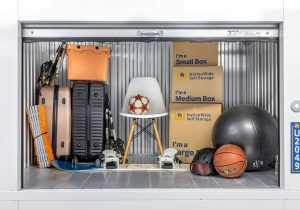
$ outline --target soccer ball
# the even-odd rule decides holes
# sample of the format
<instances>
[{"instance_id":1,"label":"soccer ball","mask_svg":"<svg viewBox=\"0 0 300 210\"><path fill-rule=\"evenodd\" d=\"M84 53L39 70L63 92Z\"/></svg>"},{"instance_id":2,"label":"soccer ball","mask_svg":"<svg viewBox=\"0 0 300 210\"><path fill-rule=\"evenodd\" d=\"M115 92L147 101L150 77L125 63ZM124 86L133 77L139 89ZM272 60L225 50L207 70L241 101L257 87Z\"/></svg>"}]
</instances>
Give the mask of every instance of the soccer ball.
<instances>
[{"instance_id":1,"label":"soccer ball","mask_svg":"<svg viewBox=\"0 0 300 210\"><path fill-rule=\"evenodd\" d=\"M129 100L129 111L134 114L138 115L142 115L147 113L149 110L149 99L147 97L143 96L142 96L138 94L139 95L137 95L133 97Z\"/></svg>"}]
</instances>

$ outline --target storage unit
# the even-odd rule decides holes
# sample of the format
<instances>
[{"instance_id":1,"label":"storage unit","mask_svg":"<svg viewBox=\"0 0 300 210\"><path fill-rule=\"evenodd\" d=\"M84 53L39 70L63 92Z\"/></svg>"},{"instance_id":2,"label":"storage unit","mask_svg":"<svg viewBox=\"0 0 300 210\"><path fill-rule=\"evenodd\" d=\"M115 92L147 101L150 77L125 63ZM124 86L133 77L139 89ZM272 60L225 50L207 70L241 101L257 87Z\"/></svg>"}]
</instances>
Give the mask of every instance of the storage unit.
<instances>
[{"instance_id":1,"label":"storage unit","mask_svg":"<svg viewBox=\"0 0 300 210\"><path fill-rule=\"evenodd\" d=\"M238 26L236 30L244 33L232 36L226 26L214 25L208 30L195 25L183 34L179 32L181 28L171 29L167 27L161 30L165 34L161 36L153 29L142 30L138 28L134 29L124 29L123 35L128 37L110 37L94 36L103 32L101 25L88 26L85 30L85 35L81 34L81 25L67 27L58 23L54 29L42 28L38 25L24 23L23 28L23 102L24 106L34 104L35 86L35 79L39 71L40 64L46 59L54 58L56 48L59 44L58 40L64 40L71 44L103 46L110 47L111 51L109 84L110 90L111 108L117 133L124 141L128 135L130 124L129 120L119 115L130 79L137 76L151 76L156 78L160 85L165 103L168 107L171 101L172 57L172 46L175 41L193 41L202 42L210 40L218 41L218 65L223 67L223 111L238 104L252 104L264 108L278 120L279 114L279 34L278 24L270 25ZM30 174L32 170L36 180L43 179L43 182L35 181L33 185L32 176L23 176L23 188L62 188L66 187L61 179L55 179L53 183L45 182L44 178L39 177L40 172L33 168L32 143L26 124L25 118L23 118L23 157L24 173ZM262 188L270 188L279 187L278 173L271 168L261 176L259 172L245 175L243 183L236 180L235 184L226 186L221 179L215 182L213 177L210 188L251 188L255 187ZM139 140L134 142L130 150L129 160L136 164L155 164L158 153L155 141L144 134ZM164 188L164 183L153 184L151 172L147 171L143 174L136 173L137 169L127 173L141 180L140 187L149 188L151 183L153 188ZM169 145L169 117L157 120L164 148ZM191 177L186 170L186 176L177 182L188 182L188 185L172 184L172 188L183 187L202 188L202 180L194 180L198 177ZM98 186L92 184L88 176L79 175L83 177L71 184L70 188L88 188ZM72 87L72 82L67 79L67 65L66 58L59 73L59 85ZM122 187L123 182L127 183L127 174L122 177L111 177L106 180L106 184L98 188L108 188L113 187L108 182L117 182L115 188ZM262 35L258 37L250 34L258 32ZM51 168L49 174L59 173ZM113 29L110 36L115 36ZM188 37L191 32L195 37ZM136 185L131 185L125 185L130 188ZM53 36L48 34L54 30ZM92 27L100 27L96 30ZM218 37L212 37L218 33ZM136 33L142 35L137 37Z\"/></svg>"},{"instance_id":2,"label":"storage unit","mask_svg":"<svg viewBox=\"0 0 300 210\"><path fill-rule=\"evenodd\" d=\"M151 209L154 205L162 209L168 208L179 209L186 208L229 209L240 208L249 209L265 207L276 209L297 209L300 193L299 174L292 173L292 153L295 145L291 140L291 122L299 122L299 99L297 88L300 73L297 69L299 63L298 50L300 45L298 24L300 7L295 0L275 0L271 3L255 0L249 3L232 0L226 1L210 1L200 2L195 0L179 1L152 1L140 3L134 0L98 2L93 0L86 3L53 0L39 1L28 0L20 1L12 0L5 3L0 9L0 28L3 36L0 41L2 49L0 56L3 73L1 87L6 102L1 104L1 137L0 157L1 168L0 191L1 208L12 209L62 208L67 209L97 209L101 207L132 209L137 208ZM224 79L223 106L224 110L241 103L251 103L264 108L278 119L280 138L280 161L278 179L275 174L262 173L252 174L237 180L204 179L192 177L181 172L168 172L166 177L164 172L134 171L130 173L116 172L88 173L89 174L62 172L58 173L51 169L39 170L32 167L32 143L24 117L24 105L35 104L34 83L40 63L53 57L55 48L62 40L71 43L112 46L110 83L112 87L111 97L114 102L113 111L118 134L122 137L127 136L128 122L117 114L122 103L120 98L125 96L128 79L134 76L141 75L155 76L160 83L166 105L170 97L170 80L168 80L172 62L171 49L173 41L200 41L215 40L220 41L218 64L224 67ZM136 163L151 162L157 153L154 141L138 141L131 150L131 157ZM167 119L158 123L165 146L168 142ZM66 60L60 76L60 84L73 85L66 80ZM251 176L251 186L246 181ZM276 185L267 185L275 181ZM98 8L105 8L100 13ZM145 189L149 187L156 189Z\"/></svg>"}]
</instances>

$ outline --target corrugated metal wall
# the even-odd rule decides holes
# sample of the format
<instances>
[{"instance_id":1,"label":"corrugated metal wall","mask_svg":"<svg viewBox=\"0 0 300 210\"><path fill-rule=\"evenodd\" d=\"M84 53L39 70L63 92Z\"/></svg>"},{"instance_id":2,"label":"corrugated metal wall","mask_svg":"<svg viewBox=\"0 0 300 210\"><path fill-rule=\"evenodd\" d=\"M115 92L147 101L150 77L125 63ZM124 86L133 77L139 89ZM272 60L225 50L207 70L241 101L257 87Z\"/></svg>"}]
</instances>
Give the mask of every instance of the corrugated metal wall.
<instances>
[{"instance_id":1,"label":"corrugated metal wall","mask_svg":"<svg viewBox=\"0 0 300 210\"><path fill-rule=\"evenodd\" d=\"M278 82L279 58L278 54L279 46L277 42L220 42L219 65L224 67L224 77L223 104L224 110L230 107L240 104L252 104L263 108L277 118L278 116L278 98L279 84Z\"/></svg>"},{"instance_id":2,"label":"corrugated metal wall","mask_svg":"<svg viewBox=\"0 0 300 210\"><path fill-rule=\"evenodd\" d=\"M224 66L224 109L235 105L247 103L257 105L266 109L274 116L278 117L278 43L269 41L271 42L220 42L219 65ZM130 79L137 76L151 76L156 77L161 87L167 110L170 99L170 76L172 68L171 64L172 50L172 42L110 42L106 43L90 42L82 42L79 44L103 45L110 46L112 51L110 80L111 90L111 103L114 120L117 133L122 139L126 139L129 130L130 120L119 115ZM40 65L45 61L53 59L55 55L55 51L59 44L58 42L33 42L33 43L23 43L23 107L35 104L35 83L39 70ZM132 155L157 154L156 143L145 134L140 139L136 139L130 151ZM23 130L24 165L26 166L32 162L32 141L29 133L25 117L24 115L23 120L24 127ZM158 125L164 145L168 145L168 116L158 120ZM67 81L66 72L66 59L59 73L59 85L66 86L72 86L71 82Z\"/></svg>"}]
</instances>

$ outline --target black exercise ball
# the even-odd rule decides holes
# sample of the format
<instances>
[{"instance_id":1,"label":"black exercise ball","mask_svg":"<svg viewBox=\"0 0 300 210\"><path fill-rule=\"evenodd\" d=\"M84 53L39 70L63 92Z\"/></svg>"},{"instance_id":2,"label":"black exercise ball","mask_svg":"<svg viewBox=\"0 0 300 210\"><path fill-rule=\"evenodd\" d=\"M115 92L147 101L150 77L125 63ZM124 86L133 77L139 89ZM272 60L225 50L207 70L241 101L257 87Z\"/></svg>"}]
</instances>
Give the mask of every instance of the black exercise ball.
<instances>
[{"instance_id":1,"label":"black exercise ball","mask_svg":"<svg viewBox=\"0 0 300 210\"><path fill-rule=\"evenodd\" d=\"M235 107L230 108L222 113L215 123L213 129L212 138L214 147L217 148L225 144L235 144L242 148L246 153L248 162L247 166L247 170L256 170L261 169L271 163L278 151L278 144L279 140L278 133L278 124L275 118L266 111L258 107L250 105L240 105Z\"/></svg>"}]
</instances>

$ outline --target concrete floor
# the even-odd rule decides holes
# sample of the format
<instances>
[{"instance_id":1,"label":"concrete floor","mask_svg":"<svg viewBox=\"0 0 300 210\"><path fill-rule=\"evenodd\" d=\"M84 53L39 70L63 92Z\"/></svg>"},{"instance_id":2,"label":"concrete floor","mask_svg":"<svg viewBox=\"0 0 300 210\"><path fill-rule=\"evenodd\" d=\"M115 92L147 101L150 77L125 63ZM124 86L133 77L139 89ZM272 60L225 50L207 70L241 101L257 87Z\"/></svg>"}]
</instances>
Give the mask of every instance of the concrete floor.
<instances>
[{"instance_id":1,"label":"concrete floor","mask_svg":"<svg viewBox=\"0 0 300 210\"><path fill-rule=\"evenodd\" d=\"M135 188L234 188L238 189L257 188L278 188L278 178L276 177L273 169L269 169L264 171L250 172L246 172L241 177L234 179L227 179L220 176L208 176L210 177L197 176L190 173L188 169L175 171L171 170L116 170L85 172L61 171L53 168L47 169L41 169L34 167L31 167L24 169L23 184L23 189L102 189ZM145 163L145 161L140 162Z\"/></svg>"}]
</instances>

